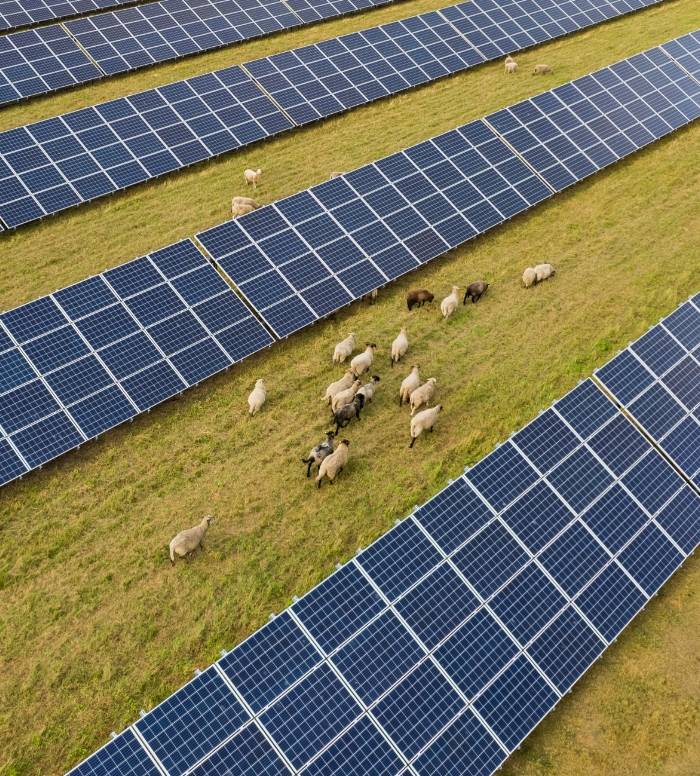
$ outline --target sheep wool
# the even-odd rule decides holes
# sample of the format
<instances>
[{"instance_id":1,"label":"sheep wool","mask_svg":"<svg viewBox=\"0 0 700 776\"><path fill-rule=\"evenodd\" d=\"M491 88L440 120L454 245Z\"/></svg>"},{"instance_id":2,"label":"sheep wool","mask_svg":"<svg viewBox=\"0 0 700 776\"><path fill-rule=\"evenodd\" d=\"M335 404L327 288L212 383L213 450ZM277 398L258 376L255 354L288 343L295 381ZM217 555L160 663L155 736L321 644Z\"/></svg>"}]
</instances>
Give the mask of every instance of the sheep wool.
<instances>
[{"instance_id":1,"label":"sheep wool","mask_svg":"<svg viewBox=\"0 0 700 776\"><path fill-rule=\"evenodd\" d=\"M419 365L413 365L408 376L402 381L399 392L399 400L400 406L409 402L411 394L420 386L420 380Z\"/></svg>"},{"instance_id":2,"label":"sheep wool","mask_svg":"<svg viewBox=\"0 0 700 776\"><path fill-rule=\"evenodd\" d=\"M414 306L422 307L426 302L430 303L434 300L434 296L428 289L414 289L409 291L406 298L407 307L410 312Z\"/></svg>"},{"instance_id":3,"label":"sheep wool","mask_svg":"<svg viewBox=\"0 0 700 776\"><path fill-rule=\"evenodd\" d=\"M453 286L450 294L441 301L441 312L444 319L449 318L454 312L457 309L459 300L458 298L459 286Z\"/></svg>"},{"instance_id":4,"label":"sheep wool","mask_svg":"<svg viewBox=\"0 0 700 776\"><path fill-rule=\"evenodd\" d=\"M422 385L414 390L410 396L411 416L413 416L421 406L426 405L431 401L435 393L436 378L431 377Z\"/></svg>"},{"instance_id":5,"label":"sheep wool","mask_svg":"<svg viewBox=\"0 0 700 776\"><path fill-rule=\"evenodd\" d=\"M343 377L338 380L331 383L327 388L324 396L322 400L327 404L331 403L333 397L339 392L351 386L355 379L352 370L347 370Z\"/></svg>"},{"instance_id":6,"label":"sheep wool","mask_svg":"<svg viewBox=\"0 0 700 776\"><path fill-rule=\"evenodd\" d=\"M360 388L357 395L363 395L366 403L368 403L372 401L374 394L376 390L377 384L380 380L380 377L377 375L373 375L371 379Z\"/></svg>"},{"instance_id":7,"label":"sheep wool","mask_svg":"<svg viewBox=\"0 0 700 776\"><path fill-rule=\"evenodd\" d=\"M522 278L522 283L525 288L529 288L534 285L537 281L537 274L534 268L529 267L524 270Z\"/></svg>"},{"instance_id":8,"label":"sheep wool","mask_svg":"<svg viewBox=\"0 0 700 776\"><path fill-rule=\"evenodd\" d=\"M344 363L347 358L352 354L356 344L354 333L350 333L345 339L336 344L333 356L333 364L339 364Z\"/></svg>"},{"instance_id":9,"label":"sheep wool","mask_svg":"<svg viewBox=\"0 0 700 776\"><path fill-rule=\"evenodd\" d=\"M373 353L376 348L376 343L366 343L366 347L364 351L353 358L350 363L350 367L354 375L358 377L371 368L373 361Z\"/></svg>"},{"instance_id":10,"label":"sheep wool","mask_svg":"<svg viewBox=\"0 0 700 776\"><path fill-rule=\"evenodd\" d=\"M551 263L547 263L535 265L534 269L537 278L537 282L548 279L555 274L555 269Z\"/></svg>"},{"instance_id":11,"label":"sheep wool","mask_svg":"<svg viewBox=\"0 0 700 776\"><path fill-rule=\"evenodd\" d=\"M360 380L355 380L350 387L335 394L332 399L331 404L332 412L336 413L339 409L352 402L354 398L361 386Z\"/></svg>"},{"instance_id":12,"label":"sheep wool","mask_svg":"<svg viewBox=\"0 0 700 776\"><path fill-rule=\"evenodd\" d=\"M401 328L400 332L392 344L391 349L391 366L393 367L407 352L409 345L406 328Z\"/></svg>"},{"instance_id":13,"label":"sheep wool","mask_svg":"<svg viewBox=\"0 0 700 776\"><path fill-rule=\"evenodd\" d=\"M424 431L428 431L432 432L435 423L439 414L443 408L441 404L435 406L424 410L415 415L411 420L410 427L411 442L409 447L412 448L416 440Z\"/></svg>"},{"instance_id":14,"label":"sheep wool","mask_svg":"<svg viewBox=\"0 0 700 776\"><path fill-rule=\"evenodd\" d=\"M325 440L312 448L307 458L301 458L302 462L307 464L307 470L306 477L310 477L312 467L314 464L319 465L329 455L334 452L334 444L335 432L331 431L327 431Z\"/></svg>"},{"instance_id":15,"label":"sheep wool","mask_svg":"<svg viewBox=\"0 0 700 776\"><path fill-rule=\"evenodd\" d=\"M244 179L247 185L253 185L254 191L257 187L257 185L260 181L262 174L262 170L260 169L254 170L250 169L246 169L243 174L244 175Z\"/></svg>"},{"instance_id":16,"label":"sheep wool","mask_svg":"<svg viewBox=\"0 0 700 776\"><path fill-rule=\"evenodd\" d=\"M317 487L320 489L323 478L327 477L332 485L337 476L347 464L349 457L349 440L343 439L335 451L321 462L316 478Z\"/></svg>"},{"instance_id":17,"label":"sheep wool","mask_svg":"<svg viewBox=\"0 0 700 776\"><path fill-rule=\"evenodd\" d=\"M175 556L184 557L188 556L198 548L202 546L202 542L210 523L215 519L211 516L205 516L198 525L180 532L173 538L169 544L169 552L171 563L175 564Z\"/></svg>"},{"instance_id":18,"label":"sheep wool","mask_svg":"<svg viewBox=\"0 0 700 776\"><path fill-rule=\"evenodd\" d=\"M262 407L266 400L266 385L264 379L258 379L253 390L248 397L249 415L254 416Z\"/></svg>"}]
</instances>

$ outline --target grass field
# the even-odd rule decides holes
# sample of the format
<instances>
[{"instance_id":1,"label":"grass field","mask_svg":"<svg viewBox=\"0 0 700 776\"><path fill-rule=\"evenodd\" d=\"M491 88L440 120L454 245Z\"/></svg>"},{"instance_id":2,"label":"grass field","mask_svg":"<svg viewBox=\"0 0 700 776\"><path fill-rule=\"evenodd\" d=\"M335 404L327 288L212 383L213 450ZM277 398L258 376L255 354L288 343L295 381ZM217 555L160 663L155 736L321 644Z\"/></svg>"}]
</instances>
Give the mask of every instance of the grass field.
<instances>
[{"instance_id":1,"label":"grass field","mask_svg":"<svg viewBox=\"0 0 700 776\"><path fill-rule=\"evenodd\" d=\"M271 349L0 492L0 773L9 776L61 773L159 701L280 609L422 502L674 307L700 287L699 211L700 125L682 131L382 291L376 306L357 305ZM523 75L506 79L499 64L486 66L94 204L0 239L0 309L6 309L223 220L246 166L262 166L267 176L259 198L270 201L321 180L333 169L346 170L699 26L698 0L675 0L519 56ZM700 623L700 564L692 558L503 769L506 776L613 776L628 771L645 776L696 776L700 771L700 687L697 634ZM338 372L329 365L333 344L350 330L379 344L380 391L361 422L350 427L351 462L334 487L316 493L298 458L323 435L328 419L319 397ZM406 1L392 8L225 50L14 108L0 115L1 129L205 70L445 4ZM388 345L404 323L412 342L410 360L421 364L424 376L436 375L445 411L435 432L408 451L408 413L397 408L396 393L405 369L388 369ZM407 288L418 285L442 292L480 277L494 283L480 304L463 308L446 324L434 306L407 314L403 300ZM167 541L204 512L216 514L205 553L172 569L167 559ZM557 278L527 292L518 285L522 267L550 259L558 268ZM266 376L270 391L263 414L250 421L244 399L259 376ZM537 80L524 73L538 60L554 65L554 77Z\"/></svg>"}]
</instances>

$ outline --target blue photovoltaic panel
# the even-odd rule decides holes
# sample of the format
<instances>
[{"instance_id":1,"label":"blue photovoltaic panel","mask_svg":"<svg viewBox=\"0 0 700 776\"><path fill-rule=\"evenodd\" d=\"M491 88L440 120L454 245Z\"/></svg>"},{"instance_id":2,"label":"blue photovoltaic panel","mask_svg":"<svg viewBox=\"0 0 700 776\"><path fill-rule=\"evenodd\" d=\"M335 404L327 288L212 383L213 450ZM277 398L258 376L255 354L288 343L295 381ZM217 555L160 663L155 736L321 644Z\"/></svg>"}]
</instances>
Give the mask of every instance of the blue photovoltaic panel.
<instances>
[{"instance_id":1,"label":"blue photovoltaic panel","mask_svg":"<svg viewBox=\"0 0 700 776\"><path fill-rule=\"evenodd\" d=\"M659 48L655 48L488 116L487 120L553 188L559 191L622 158L700 116L700 85L676 64Z\"/></svg>"},{"instance_id":2,"label":"blue photovoltaic panel","mask_svg":"<svg viewBox=\"0 0 700 776\"><path fill-rule=\"evenodd\" d=\"M669 56L673 57L681 66L697 79L700 80L700 34L696 31L680 37L661 46Z\"/></svg>"},{"instance_id":3,"label":"blue photovoltaic panel","mask_svg":"<svg viewBox=\"0 0 700 776\"><path fill-rule=\"evenodd\" d=\"M626 471L650 449L650 445L640 432L635 429L623 416L618 416L588 440L589 447L616 476L621 476Z\"/></svg>"},{"instance_id":4,"label":"blue photovoltaic panel","mask_svg":"<svg viewBox=\"0 0 700 776\"><path fill-rule=\"evenodd\" d=\"M273 701L283 691L321 661L321 656L313 645L288 613L285 611L220 660L219 665L246 701L256 713Z\"/></svg>"},{"instance_id":5,"label":"blue photovoltaic panel","mask_svg":"<svg viewBox=\"0 0 700 776\"><path fill-rule=\"evenodd\" d=\"M554 407L564 419L584 440L617 414L616 408L591 379L584 381L561 399L554 403Z\"/></svg>"},{"instance_id":6,"label":"blue photovoltaic panel","mask_svg":"<svg viewBox=\"0 0 700 776\"><path fill-rule=\"evenodd\" d=\"M622 478L622 482L636 499L650 512L654 513L664 505L682 486L683 481L670 464L655 451L651 451Z\"/></svg>"},{"instance_id":7,"label":"blue photovoltaic panel","mask_svg":"<svg viewBox=\"0 0 700 776\"><path fill-rule=\"evenodd\" d=\"M0 0L0 30L29 26L46 21L79 15L115 6L131 4L137 0L33 0L29 3L25 0Z\"/></svg>"},{"instance_id":8,"label":"blue photovoltaic panel","mask_svg":"<svg viewBox=\"0 0 700 776\"><path fill-rule=\"evenodd\" d=\"M127 729L75 768L70 771L70 776L105 776L113 774L123 776L161 776L161 772L146 752L131 730Z\"/></svg>"},{"instance_id":9,"label":"blue photovoltaic panel","mask_svg":"<svg viewBox=\"0 0 700 776\"><path fill-rule=\"evenodd\" d=\"M653 525L649 525L623 550L619 557L619 562L637 581L649 596L653 595L682 562L683 556L674 546L659 528Z\"/></svg>"},{"instance_id":10,"label":"blue photovoltaic panel","mask_svg":"<svg viewBox=\"0 0 700 776\"><path fill-rule=\"evenodd\" d=\"M226 69L136 94L1 133L0 134L0 215L7 226L14 227L61 210L240 147L290 128L290 122L239 66Z\"/></svg>"},{"instance_id":11,"label":"blue photovoltaic panel","mask_svg":"<svg viewBox=\"0 0 700 776\"><path fill-rule=\"evenodd\" d=\"M620 484L616 484L582 514L582 518L585 523L612 553L617 553L647 522L648 518L642 509Z\"/></svg>"},{"instance_id":12,"label":"blue photovoltaic panel","mask_svg":"<svg viewBox=\"0 0 700 776\"><path fill-rule=\"evenodd\" d=\"M656 517L656 521L686 554L691 553L700 541L700 497L689 486L684 486L680 493L667 504Z\"/></svg>"},{"instance_id":13,"label":"blue photovoltaic panel","mask_svg":"<svg viewBox=\"0 0 700 776\"><path fill-rule=\"evenodd\" d=\"M578 446L578 440L576 436L553 410L549 409L513 436L512 440L536 467L543 473L551 469Z\"/></svg>"},{"instance_id":14,"label":"blue photovoltaic panel","mask_svg":"<svg viewBox=\"0 0 700 776\"><path fill-rule=\"evenodd\" d=\"M579 511L583 509L602 493L614 481L612 476L587 448L581 447L565 460L547 476L548 481L552 484L559 494L574 510Z\"/></svg>"},{"instance_id":15,"label":"blue photovoltaic panel","mask_svg":"<svg viewBox=\"0 0 700 776\"><path fill-rule=\"evenodd\" d=\"M538 479L538 474L515 447L511 443L507 442L488 455L465 475L496 510L501 510L513 501Z\"/></svg>"},{"instance_id":16,"label":"blue photovoltaic panel","mask_svg":"<svg viewBox=\"0 0 700 776\"><path fill-rule=\"evenodd\" d=\"M179 776L215 746L237 730L248 718L248 714L214 667L210 667L138 721L135 726L163 765L172 776Z\"/></svg>"},{"instance_id":17,"label":"blue photovoltaic panel","mask_svg":"<svg viewBox=\"0 0 700 776\"><path fill-rule=\"evenodd\" d=\"M208 758L189 772L194 776L253 776L287 776L289 771L278 754L260 730L255 724L249 724Z\"/></svg>"},{"instance_id":18,"label":"blue photovoltaic panel","mask_svg":"<svg viewBox=\"0 0 700 776\"><path fill-rule=\"evenodd\" d=\"M327 664L323 664L260 716L261 721L293 765L298 768L330 742L361 713L360 707Z\"/></svg>"},{"instance_id":19,"label":"blue photovoltaic panel","mask_svg":"<svg viewBox=\"0 0 700 776\"><path fill-rule=\"evenodd\" d=\"M502 519L531 552L537 552L573 520L573 515L570 510L545 481L540 481L503 512Z\"/></svg>"},{"instance_id":20,"label":"blue photovoltaic panel","mask_svg":"<svg viewBox=\"0 0 700 776\"><path fill-rule=\"evenodd\" d=\"M0 37L0 106L20 99L93 80L102 77L102 73L60 25L53 25L33 30L27 30Z\"/></svg>"},{"instance_id":21,"label":"blue photovoltaic panel","mask_svg":"<svg viewBox=\"0 0 700 776\"><path fill-rule=\"evenodd\" d=\"M131 418L268 345L272 338L188 239L0 315L0 328L11 348L0 354L0 428L31 469ZM17 476L23 473L7 447L3 449L4 470Z\"/></svg>"}]
</instances>

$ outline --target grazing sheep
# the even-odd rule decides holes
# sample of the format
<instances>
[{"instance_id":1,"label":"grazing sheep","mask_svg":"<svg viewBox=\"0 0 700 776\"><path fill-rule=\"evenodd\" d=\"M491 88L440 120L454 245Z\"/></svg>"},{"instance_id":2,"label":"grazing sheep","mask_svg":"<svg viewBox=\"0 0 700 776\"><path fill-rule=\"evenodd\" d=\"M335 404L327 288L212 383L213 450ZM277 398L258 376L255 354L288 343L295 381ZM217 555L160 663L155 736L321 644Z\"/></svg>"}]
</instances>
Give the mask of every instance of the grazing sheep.
<instances>
[{"instance_id":1,"label":"grazing sheep","mask_svg":"<svg viewBox=\"0 0 700 776\"><path fill-rule=\"evenodd\" d=\"M354 375L358 377L371 368L373 361L373 352L377 347L375 343L370 343L368 342L364 351L353 358L350 363L350 368Z\"/></svg>"},{"instance_id":2,"label":"grazing sheep","mask_svg":"<svg viewBox=\"0 0 700 776\"><path fill-rule=\"evenodd\" d=\"M266 400L266 394L267 394L265 381L262 379L258 379L253 390L248 397L249 415L252 416L256 414L262 407Z\"/></svg>"},{"instance_id":3,"label":"grazing sheep","mask_svg":"<svg viewBox=\"0 0 700 776\"><path fill-rule=\"evenodd\" d=\"M337 412L340 408L353 401L354 398L361 386L360 380L355 380L350 387L335 394L332 399L331 404L331 408L333 413Z\"/></svg>"},{"instance_id":4,"label":"grazing sheep","mask_svg":"<svg viewBox=\"0 0 700 776\"><path fill-rule=\"evenodd\" d=\"M522 282L525 288L528 288L534 285L537 281L537 273L533 268L529 267L524 270L522 278Z\"/></svg>"},{"instance_id":5,"label":"grazing sheep","mask_svg":"<svg viewBox=\"0 0 700 776\"><path fill-rule=\"evenodd\" d=\"M549 263L535 265L534 269L537 278L537 282L540 282L549 278L555 274L555 268Z\"/></svg>"},{"instance_id":6,"label":"grazing sheep","mask_svg":"<svg viewBox=\"0 0 700 776\"><path fill-rule=\"evenodd\" d=\"M260 181L262 174L262 170L260 169L254 170L250 169L246 169L243 174L245 179L246 185L253 185L254 191L257 187L257 185Z\"/></svg>"},{"instance_id":7,"label":"grazing sheep","mask_svg":"<svg viewBox=\"0 0 700 776\"><path fill-rule=\"evenodd\" d=\"M377 384L380 380L380 377L377 375L373 375L370 380L359 389L357 395L363 395L366 404L372 401L374 394L376 390Z\"/></svg>"},{"instance_id":8,"label":"grazing sheep","mask_svg":"<svg viewBox=\"0 0 700 776\"><path fill-rule=\"evenodd\" d=\"M538 75L551 74L553 71L552 67L546 64L536 64L532 71L532 75Z\"/></svg>"},{"instance_id":9,"label":"grazing sheep","mask_svg":"<svg viewBox=\"0 0 700 776\"><path fill-rule=\"evenodd\" d=\"M429 378L424 384L414 390L410 395L411 416L413 416L421 406L426 405L432 400L435 392L436 378Z\"/></svg>"},{"instance_id":10,"label":"grazing sheep","mask_svg":"<svg viewBox=\"0 0 700 776\"><path fill-rule=\"evenodd\" d=\"M232 200L232 206L231 210L233 218L240 216L245 215L253 211L259 207L259 204L253 199L241 197L234 197Z\"/></svg>"},{"instance_id":11,"label":"grazing sheep","mask_svg":"<svg viewBox=\"0 0 700 776\"><path fill-rule=\"evenodd\" d=\"M399 402L401 407L404 402L409 403L411 394L420 386L420 382L419 365L413 365L409 374L401 383L399 394Z\"/></svg>"},{"instance_id":12,"label":"grazing sheep","mask_svg":"<svg viewBox=\"0 0 700 776\"><path fill-rule=\"evenodd\" d=\"M408 349L409 345L406 328L402 327L399 333L393 342L391 348L391 366L393 367L395 363L399 362L401 358L405 355Z\"/></svg>"},{"instance_id":13,"label":"grazing sheep","mask_svg":"<svg viewBox=\"0 0 700 776\"><path fill-rule=\"evenodd\" d=\"M360 300L368 302L370 305L374 304L378 296L378 289L375 288L369 293L362 296Z\"/></svg>"},{"instance_id":14,"label":"grazing sheep","mask_svg":"<svg viewBox=\"0 0 700 776\"><path fill-rule=\"evenodd\" d=\"M339 177L345 174L344 172L339 172L335 171L330 173L329 180Z\"/></svg>"},{"instance_id":15,"label":"grazing sheep","mask_svg":"<svg viewBox=\"0 0 700 776\"><path fill-rule=\"evenodd\" d=\"M439 404L431 408L426 409L420 412L411 419L410 428L411 442L409 447L412 448L417 438L425 431L432 431L438 415L444 407Z\"/></svg>"},{"instance_id":16,"label":"grazing sheep","mask_svg":"<svg viewBox=\"0 0 700 776\"><path fill-rule=\"evenodd\" d=\"M336 450L321 462L316 478L317 487L321 489L321 482L324 477L328 477L331 485L337 476L343 469L347 463L349 456L349 440L343 439Z\"/></svg>"},{"instance_id":17,"label":"grazing sheep","mask_svg":"<svg viewBox=\"0 0 700 776\"><path fill-rule=\"evenodd\" d=\"M355 379L352 370L347 370L343 377L338 380L331 383L327 388L324 396L322 400L327 404L331 404L332 399L337 393L350 387Z\"/></svg>"},{"instance_id":18,"label":"grazing sheep","mask_svg":"<svg viewBox=\"0 0 700 776\"><path fill-rule=\"evenodd\" d=\"M442 300L440 309L444 319L449 318L458 306L458 296L459 286L453 286L450 294Z\"/></svg>"},{"instance_id":19,"label":"grazing sheep","mask_svg":"<svg viewBox=\"0 0 700 776\"><path fill-rule=\"evenodd\" d=\"M338 409L334 414L334 420L336 424L336 436L340 429L345 427L354 416L358 421L361 420L360 413L364 406L365 398L363 394L357 394L351 402Z\"/></svg>"},{"instance_id":20,"label":"grazing sheep","mask_svg":"<svg viewBox=\"0 0 700 776\"><path fill-rule=\"evenodd\" d=\"M347 358L352 354L356 344L355 335L354 333L350 333L350 335L336 345L334 350L333 359L333 364L339 364L344 363Z\"/></svg>"},{"instance_id":21,"label":"grazing sheep","mask_svg":"<svg viewBox=\"0 0 700 776\"><path fill-rule=\"evenodd\" d=\"M467 288L463 300L463 304L467 304L467 299L471 297L472 303L476 303L486 291L490 284L486 283L483 281L478 281L471 283Z\"/></svg>"},{"instance_id":22,"label":"grazing sheep","mask_svg":"<svg viewBox=\"0 0 700 776\"><path fill-rule=\"evenodd\" d=\"M175 556L184 557L190 556L198 547L203 547L202 541L210 524L214 518L211 516L205 516L198 525L180 532L169 542L169 552L171 563L175 564Z\"/></svg>"},{"instance_id":23,"label":"grazing sheep","mask_svg":"<svg viewBox=\"0 0 700 776\"><path fill-rule=\"evenodd\" d=\"M410 312L415 305L422 307L427 302L431 303L434 299L434 295L426 289L415 289L408 292L406 299L408 309Z\"/></svg>"},{"instance_id":24,"label":"grazing sheep","mask_svg":"<svg viewBox=\"0 0 700 776\"><path fill-rule=\"evenodd\" d=\"M504 63L505 74L513 74L517 71L518 67L517 63L511 56L507 56Z\"/></svg>"},{"instance_id":25,"label":"grazing sheep","mask_svg":"<svg viewBox=\"0 0 700 776\"><path fill-rule=\"evenodd\" d=\"M301 458L302 462L307 464L307 478L310 477L312 466L315 464L319 466L324 459L334 451L334 444L335 432L331 431L327 431L325 440L312 448L307 458Z\"/></svg>"}]
</instances>

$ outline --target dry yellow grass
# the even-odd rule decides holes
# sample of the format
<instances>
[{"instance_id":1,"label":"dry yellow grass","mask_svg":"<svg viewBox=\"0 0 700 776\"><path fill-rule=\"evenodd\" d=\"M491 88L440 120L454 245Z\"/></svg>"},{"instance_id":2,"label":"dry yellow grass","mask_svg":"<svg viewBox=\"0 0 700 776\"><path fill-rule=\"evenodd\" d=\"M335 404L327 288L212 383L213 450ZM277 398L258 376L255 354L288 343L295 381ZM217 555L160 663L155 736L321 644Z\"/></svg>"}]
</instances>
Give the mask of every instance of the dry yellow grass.
<instances>
[{"instance_id":1,"label":"dry yellow grass","mask_svg":"<svg viewBox=\"0 0 700 776\"><path fill-rule=\"evenodd\" d=\"M482 455L700 287L698 188L700 181L700 126L691 126L386 289L375 306L353 305L331 321L315 326L0 492L0 772L9 776L60 773L105 741L110 730L120 729L185 682L194 667L207 664L324 576ZM266 168L265 199L274 199L325 178L329 170L352 167L698 26L695 0L676 1L524 54L522 66L544 59L556 67L552 80L504 79L499 65L484 67L87 207L0 240L0 308L10 307L222 220L244 166ZM700 568L693 558L505 767L507 776L612 776L628 770L647 776L689 776L700 772L697 730L700 695L697 666ZM350 427L351 462L334 487L315 492L298 459L323 434L328 418L318 398L337 371L330 366L331 345L351 329L379 343L380 391L361 422ZM446 407L435 433L408 452L408 413L399 411L394 397L404 370L388 368L388 345L404 322L409 326L414 358L439 379L439 399ZM481 276L494 283L480 304L463 308L445 325L434 306L407 314L403 294L415 284L441 292ZM217 514L205 554L171 568L165 551L170 536L204 512ZM559 271L555 279L527 293L518 286L523 266L551 259ZM245 398L259 375L269 380L268 404L255 420L247 419ZM197 72L221 63L221 53L197 59ZM404 16L426 5L405 3L395 7ZM366 27L379 15L343 21ZM286 48L306 38L285 36Z\"/></svg>"}]
</instances>

